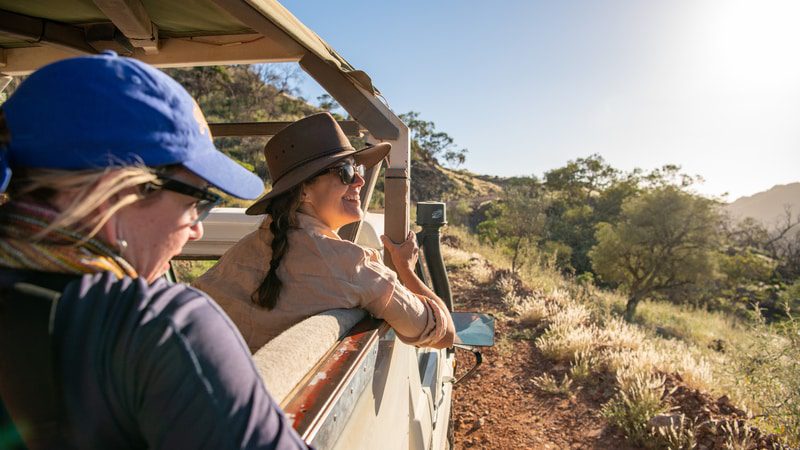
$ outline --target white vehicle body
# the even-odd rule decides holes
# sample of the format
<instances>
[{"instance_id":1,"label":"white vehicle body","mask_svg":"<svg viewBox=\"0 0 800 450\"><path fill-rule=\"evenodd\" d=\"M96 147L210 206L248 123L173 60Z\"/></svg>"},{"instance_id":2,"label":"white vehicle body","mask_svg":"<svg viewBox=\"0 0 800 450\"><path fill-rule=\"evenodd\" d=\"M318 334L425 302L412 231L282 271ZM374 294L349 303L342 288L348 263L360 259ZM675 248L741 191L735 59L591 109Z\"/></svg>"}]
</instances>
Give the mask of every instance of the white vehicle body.
<instances>
[{"instance_id":1,"label":"white vehicle body","mask_svg":"<svg viewBox=\"0 0 800 450\"><path fill-rule=\"evenodd\" d=\"M362 310L335 310L308 319L294 326L267 344L254 355L254 360L268 389L285 410L305 440L319 449L404 449L427 450L448 448L448 430L453 386L454 356L453 351L417 348L402 343L385 323L368 318ZM242 237L256 229L262 218L258 216L246 216L242 208L216 208L204 223L205 231L203 239L189 243L184 250L185 258L200 259L217 258ZM383 215L367 213L356 243L379 249L383 225Z\"/></svg>"}]
</instances>

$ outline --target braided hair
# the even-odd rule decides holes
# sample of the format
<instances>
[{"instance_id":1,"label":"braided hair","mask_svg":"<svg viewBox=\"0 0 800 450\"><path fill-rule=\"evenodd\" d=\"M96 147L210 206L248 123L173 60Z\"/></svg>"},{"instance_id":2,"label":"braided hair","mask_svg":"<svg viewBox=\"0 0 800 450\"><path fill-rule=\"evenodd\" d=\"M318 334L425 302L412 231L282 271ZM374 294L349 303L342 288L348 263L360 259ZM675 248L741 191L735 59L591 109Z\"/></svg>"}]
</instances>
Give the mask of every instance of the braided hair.
<instances>
[{"instance_id":1,"label":"braided hair","mask_svg":"<svg viewBox=\"0 0 800 450\"><path fill-rule=\"evenodd\" d=\"M282 282L278 276L277 271L282 259L288 251L288 231L298 228L297 211L300 206L304 182L288 191L274 198L267 207L267 213L271 216L270 231L272 235L271 249L272 253L269 269L264 279L256 291L252 294L251 299L255 304L268 310L274 309L282 287Z\"/></svg>"}]
</instances>

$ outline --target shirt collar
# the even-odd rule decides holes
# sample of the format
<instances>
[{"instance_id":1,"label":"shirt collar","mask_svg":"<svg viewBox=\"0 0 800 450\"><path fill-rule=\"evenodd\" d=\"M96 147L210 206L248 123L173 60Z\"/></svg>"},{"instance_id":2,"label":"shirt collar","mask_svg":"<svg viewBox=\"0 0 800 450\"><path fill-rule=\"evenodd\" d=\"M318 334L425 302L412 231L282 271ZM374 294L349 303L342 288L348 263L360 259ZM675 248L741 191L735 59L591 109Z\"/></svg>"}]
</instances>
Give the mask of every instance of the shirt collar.
<instances>
[{"instance_id":1,"label":"shirt collar","mask_svg":"<svg viewBox=\"0 0 800 450\"><path fill-rule=\"evenodd\" d=\"M297 213L297 217L300 228L309 232L319 234L339 240L341 239L336 232L324 223L315 217L298 211Z\"/></svg>"}]
</instances>

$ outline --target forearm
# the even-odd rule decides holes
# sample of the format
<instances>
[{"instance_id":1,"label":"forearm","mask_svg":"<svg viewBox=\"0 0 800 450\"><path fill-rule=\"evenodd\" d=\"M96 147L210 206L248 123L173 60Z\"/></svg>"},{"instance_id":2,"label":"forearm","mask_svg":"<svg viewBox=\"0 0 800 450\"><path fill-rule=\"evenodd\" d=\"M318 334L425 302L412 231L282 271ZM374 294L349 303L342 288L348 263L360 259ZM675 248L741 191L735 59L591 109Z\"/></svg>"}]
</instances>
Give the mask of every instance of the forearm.
<instances>
[{"instance_id":1,"label":"forearm","mask_svg":"<svg viewBox=\"0 0 800 450\"><path fill-rule=\"evenodd\" d=\"M444 348L452 346L455 338L455 328L450 312L444 302L427 286L419 279L414 270L417 261L418 249L414 234L410 231L407 238L402 244L395 244L385 235L381 237L385 247L392 260L398 279L404 287L403 291L409 291L417 297L413 303L424 308L424 324L422 332L417 334L418 338L412 340L406 335L404 342L427 347Z\"/></svg>"},{"instance_id":2,"label":"forearm","mask_svg":"<svg viewBox=\"0 0 800 450\"><path fill-rule=\"evenodd\" d=\"M441 301L438 297L416 274L410 267L402 266L395 269L399 279L404 286L414 293Z\"/></svg>"},{"instance_id":3,"label":"forearm","mask_svg":"<svg viewBox=\"0 0 800 450\"><path fill-rule=\"evenodd\" d=\"M433 347L442 348L451 346L455 333L454 324L450 315L448 308L441 298L437 295L418 277L414 271L409 268L405 268L397 271L398 277L405 287L414 293L428 298L438 306L442 313L441 319L445 322L444 325L445 333L444 338L438 343L442 345L429 345Z\"/></svg>"}]
</instances>

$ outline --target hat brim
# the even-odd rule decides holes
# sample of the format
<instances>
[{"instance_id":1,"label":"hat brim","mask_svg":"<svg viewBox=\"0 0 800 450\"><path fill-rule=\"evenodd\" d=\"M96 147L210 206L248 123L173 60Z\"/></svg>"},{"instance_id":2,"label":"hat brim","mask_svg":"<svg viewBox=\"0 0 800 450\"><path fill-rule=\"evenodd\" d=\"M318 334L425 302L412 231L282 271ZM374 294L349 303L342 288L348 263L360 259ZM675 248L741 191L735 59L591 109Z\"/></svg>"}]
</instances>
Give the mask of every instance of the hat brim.
<instances>
[{"instance_id":1,"label":"hat brim","mask_svg":"<svg viewBox=\"0 0 800 450\"><path fill-rule=\"evenodd\" d=\"M274 184L269 192L260 198L244 212L248 215L260 215L265 214L270 202L276 197L290 190L295 186L309 179L339 161L352 156L357 164L363 164L366 168L370 168L381 162L388 154L392 145L388 143L379 143L356 151L347 149L315 159L285 174Z\"/></svg>"},{"instance_id":2,"label":"hat brim","mask_svg":"<svg viewBox=\"0 0 800 450\"><path fill-rule=\"evenodd\" d=\"M200 152L190 160L179 163L184 167L203 179L216 188L232 196L244 199L251 200L256 198L264 192L264 183L260 178L212 146L208 151Z\"/></svg>"}]
</instances>

